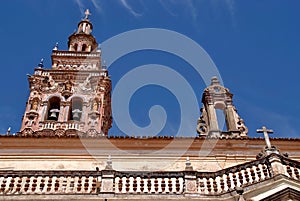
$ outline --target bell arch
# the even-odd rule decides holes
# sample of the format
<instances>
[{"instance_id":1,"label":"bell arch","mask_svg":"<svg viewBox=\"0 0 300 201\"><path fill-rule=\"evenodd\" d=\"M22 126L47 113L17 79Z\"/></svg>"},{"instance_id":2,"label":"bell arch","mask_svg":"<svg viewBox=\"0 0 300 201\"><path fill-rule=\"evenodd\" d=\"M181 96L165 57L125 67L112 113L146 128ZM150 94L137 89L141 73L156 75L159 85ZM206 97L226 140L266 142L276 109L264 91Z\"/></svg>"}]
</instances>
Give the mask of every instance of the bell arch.
<instances>
[{"instance_id":1,"label":"bell arch","mask_svg":"<svg viewBox=\"0 0 300 201\"><path fill-rule=\"evenodd\" d=\"M83 109L83 99L80 97L73 97L70 102L70 105L68 115L68 120L80 121L82 117Z\"/></svg>"},{"instance_id":2,"label":"bell arch","mask_svg":"<svg viewBox=\"0 0 300 201\"><path fill-rule=\"evenodd\" d=\"M216 136L227 135L242 136L246 136L248 130L243 121L239 116L233 104L232 98L233 96L228 89L223 86L221 86L219 81L216 76L211 79L211 85L206 88L203 93L202 100L203 105L201 110L202 114L198 120L197 127L197 131L201 137L213 133L212 135Z\"/></svg>"},{"instance_id":3,"label":"bell arch","mask_svg":"<svg viewBox=\"0 0 300 201\"><path fill-rule=\"evenodd\" d=\"M57 121L60 114L60 109L61 101L60 97L56 96L52 96L54 97L49 98L47 104L47 112L45 116L45 120L50 120Z\"/></svg>"}]
</instances>

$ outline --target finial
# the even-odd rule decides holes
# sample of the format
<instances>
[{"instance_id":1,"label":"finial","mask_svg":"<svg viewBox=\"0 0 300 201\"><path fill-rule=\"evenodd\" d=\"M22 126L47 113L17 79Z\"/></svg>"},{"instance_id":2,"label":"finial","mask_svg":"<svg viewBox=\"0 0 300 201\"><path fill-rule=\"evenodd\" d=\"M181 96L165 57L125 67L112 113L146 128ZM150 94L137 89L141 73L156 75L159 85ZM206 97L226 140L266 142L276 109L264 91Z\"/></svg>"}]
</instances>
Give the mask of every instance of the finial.
<instances>
[{"instance_id":1,"label":"finial","mask_svg":"<svg viewBox=\"0 0 300 201\"><path fill-rule=\"evenodd\" d=\"M91 15L90 11L88 10L90 9L86 9L85 14L85 19L88 19L89 15Z\"/></svg>"},{"instance_id":2,"label":"finial","mask_svg":"<svg viewBox=\"0 0 300 201\"><path fill-rule=\"evenodd\" d=\"M106 163L107 163L105 169L108 170L112 170L113 169L112 166L112 162L111 155L109 155Z\"/></svg>"},{"instance_id":3,"label":"finial","mask_svg":"<svg viewBox=\"0 0 300 201\"><path fill-rule=\"evenodd\" d=\"M189 157L187 155L185 166L185 170L188 171L192 171L193 169L193 168L190 161Z\"/></svg>"},{"instance_id":4,"label":"finial","mask_svg":"<svg viewBox=\"0 0 300 201\"><path fill-rule=\"evenodd\" d=\"M53 49L54 50L58 50L58 43L57 41Z\"/></svg>"},{"instance_id":5,"label":"finial","mask_svg":"<svg viewBox=\"0 0 300 201\"><path fill-rule=\"evenodd\" d=\"M10 135L11 128L10 126L7 130L6 134L9 135Z\"/></svg>"},{"instance_id":6,"label":"finial","mask_svg":"<svg viewBox=\"0 0 300 201\"><path fill-rule=\"evenodd\" d=\"M40 63L38 65L39 68L43 68L44 66L43 61L44 63L44 61L43 57L40 61Z\"/></svg>"},{"instance_id":7,"label":"finial","mask_svg":"<svg viewBox=\"0 0 300 201\"><path fill-rule=\"evenodd\" d=\"M102 68L103 70L107 70L106 61L104 59L103 62Z\"/></svg>"},{"instance_id":8,"label":"finial","mask_svg":"<svg viewBox=\"0 0 300 201\"><path fill-rule=\"evenodd\" d=\"M220 85L220 83L217 77L215 76L214 75L211 79L211 85Z\"/></svg>"}]
</instances>

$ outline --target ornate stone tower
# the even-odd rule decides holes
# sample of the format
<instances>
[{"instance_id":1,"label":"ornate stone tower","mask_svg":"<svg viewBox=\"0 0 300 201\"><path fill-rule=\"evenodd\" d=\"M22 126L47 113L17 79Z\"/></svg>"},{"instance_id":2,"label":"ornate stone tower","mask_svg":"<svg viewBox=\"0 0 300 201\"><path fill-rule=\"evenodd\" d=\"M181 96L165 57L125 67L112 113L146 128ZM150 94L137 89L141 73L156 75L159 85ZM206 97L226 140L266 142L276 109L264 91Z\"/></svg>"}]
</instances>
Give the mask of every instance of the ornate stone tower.
<instances>
[{"instance_id":1,"label":"ornate stone tower","mask_svg":"<svg viewBox=\"0 0 300 201\"><path fill-rule=\"evenodd\" d=\"M244 123L243 119L240 118L234 105L232 100L233 94L230 93L228 89L220 85L220 83L216 76L211 79L211 85L206 88L203 93L202 100L203 106L201 109L202 114L198 120L197 131L201 137L202 136L210 135L216 137L228 136L233 137L247 137L248 130Z\"/></svg>"},{"instance_id":2,"label":"ornate stone tower","mask_svg":"<svg viewBox=\"0 0 300 201\"><path fill-rule=\"evenodd\" d=\"M55 135L60 136L64 135L69 136L73 135L88 136L107 135L112 123L111 110L111 81L105 68L101 64L101 52L98 48L96 40L92 34L93 25L88 18L90 14L87 9L85 18L79 22L77 31L69 36L68 47L68 51L58 50L58 45L55 46L52 52L52 69L47 69L43 68L43 61L35 68L34 75L28 77L30 88L30 92L24 116L23 117L21 130L19 134L24 135L51 136Z\"/></svg>"}]
</instances>

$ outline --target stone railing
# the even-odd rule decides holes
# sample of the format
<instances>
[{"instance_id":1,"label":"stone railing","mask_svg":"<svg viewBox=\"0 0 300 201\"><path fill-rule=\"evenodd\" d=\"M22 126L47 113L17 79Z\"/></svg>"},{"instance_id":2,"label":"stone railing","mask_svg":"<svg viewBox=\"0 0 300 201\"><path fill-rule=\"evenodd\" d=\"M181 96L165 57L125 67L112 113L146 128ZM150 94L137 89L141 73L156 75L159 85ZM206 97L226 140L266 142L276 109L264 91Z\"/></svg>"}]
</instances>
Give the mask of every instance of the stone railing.
<instances>
[{"instance_id":1,"label":"stone railing","mask_svg":"<svg viewBox=\"0 0 300 201\"><path fill-rule=\"evenodd\" d=\"M284 172L285 175L291 178L296 180L300 180L300 163L286 158L281 158L281 162L283 166Z\"/></svg>"},{"instance_id":2,"label":"stone railing","mask_svg":"<svg viewBox=\"0 0 300 201\"><path fill-rule=\"evenodd\" d=\"M68 51L54 51L53 50L52 55L57 56L68 56L83 57L98 57L100 56L100 52L82 52L78 53L80 52Z\"/></svg>"},{"instance_id":3,"label":"stone railing","mask_svg":"<svg viewBox=\"0 0 300 201\"><path fill-rule=\"evenodd\" d=\"M16 171L11 173L1 172L0 181L0 194L4 195L19 194L96 194L98 185L97 181L102 180L93 172L81 172L84 176L79 175L75 172L41 172L39 173L34 171L25 173L20 171Z\"/></svg>"},{"instance_id":4,"label":"stone railing","mask_svg":"<svg viewBox=\"0 0 300 201\"><path fill-rule=\"evenodd\" d=\"M39 124L41 130L48 129L55 130L60 129L67 130L71 129L78 130L78 131L82 130L83 126L84 126L84 122L78 122L72 121L68 122L64 122L48 121L43 121L45 122L40 122L40 126Z\"/></svg>"},{"instance_id":5,"label":"stone railing","mask_svg":"<svg viewBox=\"0 0 300 201\"><path fill-rule=\"evenodd\" d=\"M197 173L197 192L201 194L218 194L234 190L238 187L243 187L263 181L271 177L270 167L267 162L267 160L258 160L253 162L243 164L239 166L236 166L232 168L228 168L224 170L219 171L215 173Z\"/></svg>"},{"instance_id":6,"label":"stone railing","mask_svg":"<svg viewBox=\"0 0 300 201\"><path fill-rule=\"evenodd\" d=\"M176 174L172 174L168 173L164 174L163 173L141 174L123 173L124 174L117 173L117 175L115 178L115 193L118 194L175 194L181 194L184 190L184 176L182 173Z\"/></svg>"},{"instance_id":7,"label":"stone railing","mask_svg":"<svg viewBox=\"0 0 300 201\"><path fill-rule=\"evenodd\" d=\"M240 188L245 188L271 179L279 175L295 180L300 181L299 171L300 163L276 154L273 154L254 161L228 168L215 172L205 172L193 171L192 168L182 171L148 172L138 171L124 172L116 171L110 168L99 171L25 171L0 171L0 195L19 194L91 194L89 195L108 194L119 196L125 195L130 196L148 195L151 194L163 196L165 195L186 196L189 194L203 196L217 196L233 192Z\"/></svg>"}]
</instances>

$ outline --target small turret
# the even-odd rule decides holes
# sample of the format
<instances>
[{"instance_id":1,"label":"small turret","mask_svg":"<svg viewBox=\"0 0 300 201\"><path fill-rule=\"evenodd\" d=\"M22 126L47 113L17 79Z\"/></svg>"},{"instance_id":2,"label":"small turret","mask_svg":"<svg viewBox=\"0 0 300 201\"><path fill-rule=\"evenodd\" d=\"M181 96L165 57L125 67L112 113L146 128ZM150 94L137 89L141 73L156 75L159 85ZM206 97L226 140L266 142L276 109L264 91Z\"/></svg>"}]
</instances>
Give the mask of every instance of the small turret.
<instances>
[{"instance_id":1,"label":"small turret","mask_svg":"<svg viewBox=\"0 0 300 201\"><path fill-rule=\"evenodd\" d=\"M77 31L72 34L69 38L68 46L69 50L70 51L87 52L91 52L97 49L98 45L96 41L96 40L91 33L93 28L93 26L88 17L90 15L91 15L88 9L87 9L85 13L85 18L81 20L78 24L78 26Z\"/></svg>"},{"instance_id":2,"label":"small turret","mask_svg":"<svg viewBox=\"0 0 300 201\"><path fill-rule=\"evenodd\" d=\"M221 85L217 77L213 77L211 80L211 85L206 88L203 93L202 100L203 106L201 109L202 114L198 120L197 128L197 132L202 136L211 135L216 137L220 137L222 135L226 135L239 137L243 137L247 136L248 128L244 125L244 121L239 116L236 109L233 104L232 100L233 94L230 93L228 89Z\"/></svg>"}]
</instances>

